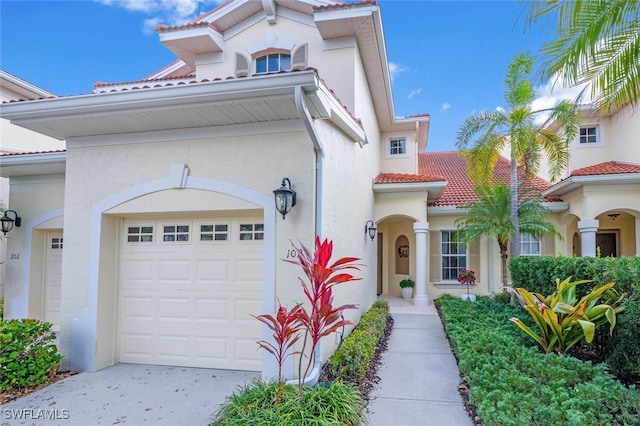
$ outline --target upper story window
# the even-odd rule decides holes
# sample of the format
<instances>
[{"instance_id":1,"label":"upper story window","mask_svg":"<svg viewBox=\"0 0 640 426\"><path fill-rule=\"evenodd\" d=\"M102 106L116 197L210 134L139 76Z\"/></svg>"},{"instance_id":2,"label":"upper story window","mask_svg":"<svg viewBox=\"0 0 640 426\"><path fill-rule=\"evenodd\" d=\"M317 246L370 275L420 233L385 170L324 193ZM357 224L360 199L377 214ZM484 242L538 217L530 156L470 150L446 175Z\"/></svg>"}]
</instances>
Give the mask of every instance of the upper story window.
<instances>
[{"instance_id":1,"label":"upper story window","mask_svg":"<svg viewBox=\"0 0 640 426\"><path fill-rule=\"evenodd\" d=\"M541 256L541 240L527 233L521 233L520 248L521 246L520 254L523 256Z\"/></svg>"},{"instance_id":2,"label":"upper story window","mask_svg":"<svg viewBox=\"0 0 640 426\"><path fill-rule=\"evenodd\" d=\"M388 148L387 152L389 157L407 156L407 152L406 139L404 138L397 138L393 139L390 139L388 143Z\"/></svg>"},{"instance_id":3,"label":"upper story window","mask_svg":"<svg viewBox=\"0 0 640 426\"><path fill-rule=\"evenodd\" d=\"M291 71L291 57L289 54L279 53L275 53L273 54L268 54L256 59L256 73L260 74L263 73L269 73L283 71Z\"/></svg>"},{"instance_id":4,"label":"upper story window","mask_svg":"<svg viewBox=\"0 0 640 426\"><path fill-rule=\"evenodd\" d=\"M586 147L603 146L605 142L604 128L600 125L595 125L585 125L580 128L579 133L577 140L576 147Z\"/></svg>"}]
</instances>

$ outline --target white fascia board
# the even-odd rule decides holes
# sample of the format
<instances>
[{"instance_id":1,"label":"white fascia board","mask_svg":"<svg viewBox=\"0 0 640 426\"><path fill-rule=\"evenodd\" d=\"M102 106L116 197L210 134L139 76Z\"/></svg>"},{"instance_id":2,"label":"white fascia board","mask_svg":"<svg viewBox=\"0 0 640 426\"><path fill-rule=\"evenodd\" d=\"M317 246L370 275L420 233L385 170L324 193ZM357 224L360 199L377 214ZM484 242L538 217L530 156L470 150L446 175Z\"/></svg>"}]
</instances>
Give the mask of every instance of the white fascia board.
<instances>
[{"instance_id":1,"label":"white fascia board","mask_svg":"<svg viewBox=\"0 0 640 426\"><path fill-rule=\"evenodd\" d=\"M192 27L183 29L169 30L158 32L160 42L165 43L177 40L200 37L205 37L211 40L212 44L216 46L219 50L217 51L222 51L224 46L223 35L214 29L208 26L202 26L198 27Z\"/></svg>"},{"instance_id":2,"label":"white fascia board","mask_svg":"<svg viewBox=\"0 0 640 426\"><path fill-rule=\"evenodd\" d=\"M376 193L397 193L404 192L443 191L446 186L447 182L441 181L443 182L421 182L409 183L387 184L373 184L373 191Z\"/></svg>"},{"instance_id":3,"label":"white fascia board","mask_svg":"<svg viewBox=\"0 0 640 426\"><path fill-rule=\"evenodd\" d=\"M100 113L119 112L142 109L167 109L211 102L231 101L243 99L289 95L293 87L302 86L306 92L316 91L319 87L319 81L314 71L303 71L289 74L278 74L254 77L247 79L224 80L207 83L196 83L183 86L173 86L109 93L105 93L4 104L0 104L0 117L24 123L40 120L49 121L53 119L89 116Z\"/></svg>"},{"instance_id":4,"label":"white fascia board","mask_svg":"<svg viewBox=\"0 0 640 426\"><path fill-rule=\"evenodd\" d=\"M65 150L64 152L41 153L29 154L17 154L4 156L0 156L0 167L6 166L27 165L41 165L48 164L65 163L67 154Z\"/></svg>"},{"instance_id":5,"label":"white fascia board","mask_svg":"<svg viewBox=\"0 0 640 426\"><path fill-rule=\"evenodd\" d=\"M628 173L626 174L592 175L586 176L576 176L570 177L544 191L542 195L546 197L560 196L585 185L593 185L629 183L636 183L640 182L640 173Z\"/></svg>"},{"instance_id":6,"label":"white fascia board","mask_svg":"<svg viewBox=\"0 0 640 426\"><path fill-rule=\"evenodd\" d=\"M567 211L571 205L567 202L542 202L539 204L547 208L553 213L557 213Z\"/></svg>"},{"instance_id":7,"label":"white fascia board","mask_svg":"<svg viewBox=\"0 0 640 426\"><path fill-rule=\"evenodd\" d=\"M365 6L349 7L348 5L343 8L334 9L334 8L320 10L315 12L314 17L314 21L317 22L344 20L354 18L367 17L371 16L374 12L379 10L379 6L375 5Z\"/></svg>"},{"instance_id":8,"label":"white fascia board","mask_svg":"<svg viewBox=\"0 0 640 426\"><path fill-rule=\"evenodd\" d=\"M462 215L466 213L466 209L459 208L456 206L427 206L427 217L432 216L443 216Z\"/></svg>"},{"instance_id":9,"label":"white fascia board","mask_svg":"<svg viewBox=\"0 0 640 426\"><path fill-rule=\"evenodd\" d=\"M328 91L324 85L320 85L320 90L316 93L321 96L317 97L325 108L330 121L344 132L355 142L362 144L366 143L366 136L365 132L334 96Z\"/></svg>"}]
</instances>

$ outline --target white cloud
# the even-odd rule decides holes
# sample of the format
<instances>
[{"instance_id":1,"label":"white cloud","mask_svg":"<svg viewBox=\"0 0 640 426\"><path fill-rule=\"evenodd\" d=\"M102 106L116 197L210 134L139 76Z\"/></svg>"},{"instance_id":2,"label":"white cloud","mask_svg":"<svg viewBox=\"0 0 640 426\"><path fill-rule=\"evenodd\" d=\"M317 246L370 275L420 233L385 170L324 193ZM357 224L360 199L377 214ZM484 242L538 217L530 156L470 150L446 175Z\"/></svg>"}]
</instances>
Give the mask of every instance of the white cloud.
<instances>
[{"instance_id":1,"label":"white cloud","mask_svg":"<svg viewBox=\"0 0 640 426\"><path fill-rule=\"evenodd\" d=\"M446 111L451 108L451 106L448 102L444 102L441 106L441 110L442 112Z\"/></svg>"},{"instance_id":2,"label":"white cloud","mask_svg":"<svg viewBox=\"0 0 640 426\"><path fill-rule=\"evenodd\" d=\"M562 100L575 101L579 102L581 104L586 104L592 101L589 90L585 90L583 95L580 97L586 85L582 85L568 88L557 85L554 85L551 81L546 84L538 87L536 87L536 96L537 95L532 104L532 110L542 110L554 107L556 105ZM535 120L536 124L542 124L548 119L549 114L545 113L541 113Z\"/></svg>"},{"instance_id":3,"label":"white cloud","mask_svg":"<svg viewBox=\"0 0 640 426\"><path fill-rule=\"evenodd\" d=\"M108 6L120 7L133 12L141 12L152 16L144 21L144 32L152 32L156 25L160 24L175 25L183 24L192 20L204 11L211 9L225 1L223 0L96 0L99 2Z\"/></svg>"},{"instance_id":4,"label":"white cloud","mask_svg":"<svg viewBox=\"0 0 640 426\"><path fill-rule=\"evenodd\" d=\"M411 99L422 92L422 90L421 88L417 88L419 89L412 90L407 96L408 99Z\"/></svg>"},{"instance_id":5,"label":"white cloud","mask_svg":"<svg viewBox=\"0 0 640 426\"><path fill-rule=\"evenodd\" d=\"M408 70L408 68L392 62L389 62L389 69L390 77L392 81L400 74Z\"/></svg>"}]
</instances>

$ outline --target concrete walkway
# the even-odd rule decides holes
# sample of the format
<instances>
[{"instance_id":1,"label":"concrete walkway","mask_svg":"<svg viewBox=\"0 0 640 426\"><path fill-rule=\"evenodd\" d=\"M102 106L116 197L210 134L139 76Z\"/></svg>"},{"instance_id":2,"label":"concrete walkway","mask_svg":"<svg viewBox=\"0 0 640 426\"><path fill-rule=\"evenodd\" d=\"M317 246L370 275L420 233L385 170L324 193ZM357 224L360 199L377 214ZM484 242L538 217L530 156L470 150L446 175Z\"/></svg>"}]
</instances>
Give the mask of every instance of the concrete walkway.
<instances>
[{"instance_id":1,"label":"concrete walkway","mask_svg":"<svg viewBox=\"0 0 640 426\"><path fill-rule=\"evenodd\" d=\"M459 370L443 330L442 324L434 306L416 307L409 301L391 298L385 300L389 301L391 315L394 320L394 326L378 374L381 380L372 394L369 406L368 425L373 426L466 426L474 425L464 408L462 399L457 388L460 382Z\"/></svg>"}]
</instances>

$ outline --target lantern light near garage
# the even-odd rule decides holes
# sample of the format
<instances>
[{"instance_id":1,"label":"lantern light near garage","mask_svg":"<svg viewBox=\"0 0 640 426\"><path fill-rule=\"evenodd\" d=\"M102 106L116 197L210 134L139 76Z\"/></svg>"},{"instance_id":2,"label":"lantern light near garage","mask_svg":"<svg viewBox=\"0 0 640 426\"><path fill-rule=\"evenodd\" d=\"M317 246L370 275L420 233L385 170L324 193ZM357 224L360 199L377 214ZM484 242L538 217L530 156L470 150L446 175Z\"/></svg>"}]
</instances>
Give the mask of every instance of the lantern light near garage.
<instances>
[{"instance_id":1,"label":"lantern light near garage","mask_svg":"<svg viewBox=\"0 0 640 426\"><path fill-rule=\"evenodd\" d=\"M296 192L291 189L291 184L290 180L286 176L282 180L281 187L273 191L275 198L275 204L277 211L282 215L283 221L286 215L290 212L291 208L296 205Z\"/></svg>"},{"instance_id":2,"label":"lantern light near garage","mask_svg":"<svg viewBox=\"0 0 640 426\"><path fill-rule=\"evenodd\" d=\"M372 241L374 240L377 232L377 228L376 228L374 223L372 220L368 220L365 225L365 234L368 234Z\"/></svg>"},{"instance_id":3,"label":"lantern light near garage","mask_svg":"<svg viewBox=\"0 0 640 426\"><path fill-rule=\"evenodd\" d=\"M14 210L6 210L0 218L0 229L5 236L9 232L13 229L14 225L20 228L21 224L21 219Z\"/></svg>"}]
</instances>

